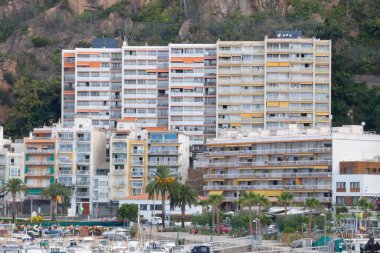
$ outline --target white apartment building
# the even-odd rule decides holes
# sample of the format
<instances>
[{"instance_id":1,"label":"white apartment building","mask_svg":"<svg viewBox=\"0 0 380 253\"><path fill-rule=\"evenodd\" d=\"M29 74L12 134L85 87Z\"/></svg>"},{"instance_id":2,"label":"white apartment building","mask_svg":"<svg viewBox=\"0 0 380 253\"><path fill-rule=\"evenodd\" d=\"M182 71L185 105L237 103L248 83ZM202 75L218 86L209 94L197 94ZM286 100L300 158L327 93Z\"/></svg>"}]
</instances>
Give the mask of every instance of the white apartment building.
<instances>
[{"instance_id":1,"label":"white apartment building","mask_svg":"<svg viewBox=\"0 0 380 253\"><path fill-rule=\"evenodd\" d=\"M254 131L248 134L243 134L236 131L225 132L221 137L208 141L206 145L209 151L205 155L210 159L203 166L210 169L204 176L207 185L203 188L207 194L222 194L225 198L225 206L228 211L235 208L234 202L242 191L251 191L266 195L273 203L277 200L276 196L284 192L291 192L294 196L293 202L303 202L310 197L315 197L321 202L327 205L335 204L336 196L335 186L338 178L340 162L352 160L372 158L380 153L380 136L363 132L363 126L346 126L334 128L322 127L310 129L297 128L297 125L289 125L288 129L270 131L266 130Z\"/></svg>"},{"instance_id":2,"label":"white apartment building","mask_svg":"<svg viewBox=\"0 0 380 253\"><path fill-rule=\"evenodd\" d=\"M302 38L298 32L279 32L277 39L265 37L264 41L217 41L218 64L217 68L218 102L217 106L218 114L218 131L229 129L237 129L248 132L259 129L279 129L291 124L297 124L301 127L310 128L331 125L331 41L312 38Z\"/></svg>"},{"instance_id":3,"label":"white apartment building","mask_svg":"<svg viewBox=\"0 0 380 253\"><path fill-rule=\"evenodd\" d=\"M170 51L169 66L169 129L176 130L186 133L190 136L190 143L195 150L204 144L205 140L215 136L216 110L215 106L216 102L216 44L169 44Z\"/></svg>"},{"instance_id":4,"label":"white apartment building","mask_svg":"<svg viewBox=\"0 0 380 253\"><path fill-rule=\"evenodd\" d=\"M159 126L168 127L168 81L169 77L168 72L169 47L165 46L128 46L125 44L122 49L123 53L123 62L122 67L123 75L122 104L122 118L136 123L137 127L154 127Z\"/></svg>"},{"instance_id":5,"label":"white apartment building","mask_svg":"<svg viewBox=\"0 0 380 253\"><path fill-rule=\"evenodd\" d=\"M73 126L75 116L84 116L91 117L92 121L95 126L111 129L116 128L116 121L121 118L121 93L122 71L122 53L120 48L78 48L74 50L63 50L62 55L62 63L63 67L62 72L62 121L64 126Z\"/></svg>"}]
</instances>

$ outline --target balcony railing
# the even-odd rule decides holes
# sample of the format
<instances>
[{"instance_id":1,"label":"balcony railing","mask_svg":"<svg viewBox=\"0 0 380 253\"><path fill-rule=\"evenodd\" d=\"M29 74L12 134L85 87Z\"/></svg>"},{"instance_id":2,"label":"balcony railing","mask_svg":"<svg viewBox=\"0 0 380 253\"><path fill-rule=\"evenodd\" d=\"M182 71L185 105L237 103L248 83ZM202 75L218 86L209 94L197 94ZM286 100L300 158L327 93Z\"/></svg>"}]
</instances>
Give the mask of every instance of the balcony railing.
<instances>
[{"instance_id":1,"label":"balcony railing","mask_svg":"<svg viewBox=\"0 0 380 253\"><path fill-rule=\"evenodd\" d=\"M41 161L37 160L29 160L24 162L26 163L24 164L31 165L54 165L54 160L45 160Z\"/></svg>"},{"instance_id":2,"label":"balcony railing","mask_svg":"<svg viewBox=\"0 0 380 253\"><path fill-rule=\"evenodd\" d=\"M54 149L39 149L41 150L35 149L28 149L27 148L26 153L34 154L38 153L36 154L51 154L55 152Z\"/></svg>"},{"instance_id":3,"label":"balcony railing","mask_svg":"<svg viewBox=\"0 0 380 253\"><path fill-rule=\"evenodd\" d=\"M90 197L90 192L76 192L76 196L79 197Z\"/></svg>"},{"instance_id":4,"label":"balcony railing","mask_svg":"<svg viewBox=\"0 0 380 253\"><path fill-rule=\"evenodd\" d=\"M37 176L41 177L54 176L54 173L46 172L30 172L26 173L26 176Z\"/></svg>"},{"instance_id":5,"label":"balcony railing","mask_svg":"<svg viewBox=\"0 0 380 253\"><path fill-rule=\"evenodd\" d=\"M322 203L328 203L332 202L332 198L330 197L314 197ZM237 197L225 196L224 197L224 201L230 202L234 202L238 200L238 198ZM294 197L292 201L293 202L302 202L311 197Z\"/></svg>"},{"instance_id":6,"label":"balcony railing","mask_svg":"<svg viewBox=\"0 0 380 253\"><path fill-rule=\"evenodd\" d=\"M149 150L148 154L161 155L177 155L179 154L178 151L174 150L175 151L163 150Z\"/></svg>"},{"instance_id":7,"label":"balcony railing","mask_svg":"<svg viewBox=\"0 0 380 253\"><path fill-rule=\"evenodd\" d=\"M77 170L77 174L80 175L89 175L90 173L90 171L88 170Z\"/></svg>"},{"instance_id":8,"label":"balcony railing","mask_svg":"<svg viewBox=\"0 0 380 253\"><path fill-rule=\"evenodd\" d=\"M115 158L111 161L114 163L122 163L123 164L127 162L127 158Z\"/></svg>"},{"instance_id":9,"label":"balcony railing","mask_svg":"<svg viewBox=\"0 0 380 253\"><path fill-rule=\"evenodd\" d=\"M124 175L125 171L122 169L118 169L116 170L115 170L111 173L114 175Z\"/></svg>"},{"instance_id":10,"label":"balcony railing","mask_svg":"<svg viewBox=\"0 0 380 253\"><path fill-rule=\"evenodd\" d=\"M134 177L143 177L144 175L145 174L141 171L133 171L132 173L131 171L131 176Z\"/></svg>"},{"instance_id":11,"label":"balcony railing","mask_svg":"<svg viewBox=\"0 0 380 253\"><path fill-rule=\"evenodd\" d=\"M89 186L90 185L90 181L89 180L87 181L77 181L76 184L78 186Z\"/></svg>"},{"instance_id":12,"label":"balcony railing","mask_svg":"<svg viewBox=\"0 0 380 253\"><path fill-rule=\"evenodd\" d=\"M234 174L207 174L203 175L204 180L205 179L237 179L237 178L241 179L248 178L248 179L253 178L291 178L298 177L296 178L314 177L318 178L325 177L330 177L333 175L330 173L250 173L240 174L236 173Z\"/></svg>"},{"instance_id":13,"label":"balcony railing","mask_svg":"<svg viewBox=\"0 0 380 253\"><path fill-rule=\"evenodd\" d=\"M89 164L90 163L90 159L78 159L78 162L77 163L85 164Z\"/></svg>"},{"instance_id":14,"label":"balcony railing","mask_svg":"<svg viewBox=\"0 0 380 253\"><path fill-rule=\"evenodd\" d=\"M126 153L127 152L127 148L125 147L114 147L113 149L112 147L112 152L115 153Z\"/></svg>"},{"instance_id":15,"label":"balcony railing","mask_svg":"<svg viewBox=\"0 0 380 253\"><path fill-rule=\"evenodd\" d=\"M312 191L317 190L324 190L329 191L333 190L331 185L236 185L238 186L230 185L209 185L207 186L203 186L204 191L205 190L308 190Z\"/></svg>"},{"instance_id":16,"label":"balcony railing","mask_svg":"<svg viewBox=\"0 0 380 253\"><path fill-rule=\"evenodd\" d=\"M249 162L230 162L232 163L224 162L217 163L215 162L206 163L204 164L208 167L245 167L264 166L262 167L271 166L302 166L307 165L305 166L322 165L331 165L332 161L330 160L299 160L297 161L271 161Z\"/></svg>"},{"instance_id":17,"label":"balcony railing","mask_svg":"<svg viewBox=\"0 0 380 253\"><path fill-rule=\"evenodd\" d=\"M178 166L178 161L149 161L148 164L150 166L165 165Z\"/></svg>"},{"instance_id":18,"label":"balcony railing","mask_svg":"<svg viewBox=\"0 0 380 253\"><path fill-rule=\"evenodd\" d=\"M151 143L178 143L178 139L149 139L148 142Z\"/></svg>"}]
</instances>

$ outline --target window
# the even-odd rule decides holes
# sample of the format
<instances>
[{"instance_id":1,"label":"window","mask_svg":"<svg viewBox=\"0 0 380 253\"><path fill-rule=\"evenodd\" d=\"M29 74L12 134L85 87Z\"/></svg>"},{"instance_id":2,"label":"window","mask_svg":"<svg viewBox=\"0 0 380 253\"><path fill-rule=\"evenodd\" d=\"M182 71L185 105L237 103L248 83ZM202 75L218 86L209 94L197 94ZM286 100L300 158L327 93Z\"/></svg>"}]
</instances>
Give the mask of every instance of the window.
<instances>
[{"instance_id":1,"label":"window","mask_svg":"<svg viewBox=\"0 0 380 253\"><path fill-rule=\"evenodd\" d=\"M148 205L144 204L140 204L140 210L147 210Z\"/></svg>"},{"instance_id":2,"label":"window","mask_svg":"<svg viewBox=\"0 0 380 253\"><path fill-rule=\"evenodd\" d=\"M345 204L344 197L336 197L336 204L339 205L344 205Z\"/></svg>"},{"instance_id":3,"label":"window","mask_svg":"<svg viewBox=\"0 0 380 253\"><path fill-rule=\"evenodd\" d=\"M360 182L350 182L350 189L360 189Z\"/></svg>"},{"instance_id":4,"label":"window","mask_svg":"<svg viewBox=\"0 0 380 253\"><path fill-rule=\"evenodd\" d=\"M336 188L339 189L345 189L346 187L346 183L344 182L337 182L336 184Z\"/></svg>"}]
</instances>

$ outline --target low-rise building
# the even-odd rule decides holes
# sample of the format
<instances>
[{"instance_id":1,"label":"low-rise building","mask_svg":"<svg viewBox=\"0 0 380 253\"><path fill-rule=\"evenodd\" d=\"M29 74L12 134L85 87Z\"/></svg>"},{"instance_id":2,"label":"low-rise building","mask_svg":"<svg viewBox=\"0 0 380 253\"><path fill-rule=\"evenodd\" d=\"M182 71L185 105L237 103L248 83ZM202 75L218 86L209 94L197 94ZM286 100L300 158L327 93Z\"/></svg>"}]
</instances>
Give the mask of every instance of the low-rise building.
<instances>
[{"instance_id":1,"label":"low-rise building","mask_svg":"<svg viewBox=\"0 0 380 253\"><path fill-rule=\"evenodd\" d=\"M205 156L209 159L202 165L209 170L204 176L207 185L203 187L206 194L223 194L225 201L225 206L228 211L235 208L234 202L243 191L251 191L265 195L273 202L277 200L276 196L284 192L291 192L294 196L293 203L303 203L308 197L314 197L326 205L335 204L335 196L333 196L333 190L336 180L332 178L338 174L340 161L356 159L362 155L366 159L380 154L380 136L364 132L362 126L346 126L334 128L323 127L312 129L301 129L294 125L290 125L287 129L272 131L261 130L244 135L236 132L227 132L226 135L207 142L208 151Z\"/></svg>"}]
</instances>

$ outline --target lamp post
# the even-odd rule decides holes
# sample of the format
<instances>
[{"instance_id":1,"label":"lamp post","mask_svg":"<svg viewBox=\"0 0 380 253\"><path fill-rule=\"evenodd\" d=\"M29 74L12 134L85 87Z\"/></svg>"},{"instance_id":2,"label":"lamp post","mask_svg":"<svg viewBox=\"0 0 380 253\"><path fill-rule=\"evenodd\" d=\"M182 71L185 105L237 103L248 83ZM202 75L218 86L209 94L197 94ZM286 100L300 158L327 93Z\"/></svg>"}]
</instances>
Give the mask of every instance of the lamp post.
<instances>
[{"instance_id":1,"label":"lamp post","mask_svg":"<svg viewBox=\"0 0 380 253\"><path fill-rule=\"evenodd\" d=\"M324 236L325 238L324 239L326 243L326 214L323 213L320 215L324 217Z\"/></svg>"},{"instance_id":2,"label":"lamp post","mask_svg":"<svg viewBox=\"0 0 380 253\"><path fill-rule=\"evenodd\" d=\"M254 223L255 223L255 230L256 234L255 232L255 237L257 237L258 231L258 219L256 219L251 222Z\"/></svg>"}]
</instances>

